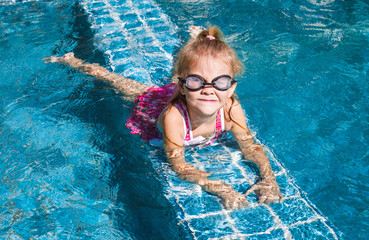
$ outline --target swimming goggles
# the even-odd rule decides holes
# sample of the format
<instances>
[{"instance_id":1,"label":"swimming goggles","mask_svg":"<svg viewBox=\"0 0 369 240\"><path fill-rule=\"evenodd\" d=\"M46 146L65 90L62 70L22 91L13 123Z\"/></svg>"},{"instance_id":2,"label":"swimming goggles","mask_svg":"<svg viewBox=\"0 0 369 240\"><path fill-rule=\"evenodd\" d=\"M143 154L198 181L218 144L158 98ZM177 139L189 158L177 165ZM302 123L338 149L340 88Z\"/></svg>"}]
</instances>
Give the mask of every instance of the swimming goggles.
<instances>
[{"instance_id":1,"label":"swimming goggles","mask_svg":"<svg viewBox=\"0 0 369 240\"><path fill-rule=\"evenodd\" d=\"M195 75L190 75L185 78L178 77L181 83L185 85L187 89L193 91L197 91L203 88L207 85L211 85L212 86L216 89L220 91L225 91L227 90L237 81L233 79L228 75L221 75L215 78L210 82L212 83L207 83L201 76Z\"/></svg>"}]
</instances>

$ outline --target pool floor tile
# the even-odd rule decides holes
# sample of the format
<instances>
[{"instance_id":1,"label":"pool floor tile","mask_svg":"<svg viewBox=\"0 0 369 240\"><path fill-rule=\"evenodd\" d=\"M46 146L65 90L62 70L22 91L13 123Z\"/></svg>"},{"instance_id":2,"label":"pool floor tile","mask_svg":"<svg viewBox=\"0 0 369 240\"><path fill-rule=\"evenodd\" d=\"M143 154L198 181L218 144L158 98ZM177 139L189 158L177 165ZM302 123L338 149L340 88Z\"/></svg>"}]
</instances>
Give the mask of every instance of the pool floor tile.
<instances>
[{"instance_id":1,"label":"pool floor tile","mask_svg":"<svg viewBox=\"0 0 369 240\"><path fill-rule=\"evenodd\" d=\"M284 225L288 226L295 223L299 222L306 221L313 218L318 216L313 208L308 205L306 201L300 198L291 198L293 199L288 199L284 201L280 204L272 204L270 205L275 212L279 217Z\"/></svg>"},{"instance_id":2,"label":"pool floor tile","mask_svg":"<svg viewBox=\"0 0 369 240\"><path fill-rule=\"evenodd\" d=\"M336 239L336 235L328 229L326 225L320 220L318 220L307 224L299 225L294 226L290 228L290 231L294 239L312 239L316 240L331 239Z\"/></svg>"},{"instance_id":3,"label":"pool floor tile","mask_svg":"<svg viewBox=\"0 0 369 240\"><path fill-rule=\"evenodd\" d=\"M235 227L243 233L248 234L261 233L266 231L270 228L274 226L273 216L270 213L267 208L260 206L253 208L247 208L232 212L231 216L235 224Z\"/></svg>"},{"instance_id":4,"label":"pool floor tile","mask_svg":"<svg viewBox=\"0 0 369 240\"><path fill-rule=\"evenodd\" d=\"M213 238L220 238L233 233L232 226L230 222L227 219L225 215L212 215L214 216L209 216L202 218L197 219L193 219L190 221L190 225L195 229L196 229L195 234L198 240Z\"/></svg>"}]
</instances>

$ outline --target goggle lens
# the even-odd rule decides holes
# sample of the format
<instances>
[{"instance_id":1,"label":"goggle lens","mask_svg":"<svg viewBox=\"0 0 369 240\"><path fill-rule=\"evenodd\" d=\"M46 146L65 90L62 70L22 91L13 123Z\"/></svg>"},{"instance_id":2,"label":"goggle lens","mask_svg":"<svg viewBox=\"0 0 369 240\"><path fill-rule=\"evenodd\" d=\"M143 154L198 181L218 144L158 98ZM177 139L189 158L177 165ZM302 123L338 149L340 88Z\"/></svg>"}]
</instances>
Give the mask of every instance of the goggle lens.
<instances>
[{"instance_id":1,"label":"goggle lens","mask_svg":"<svg viewBox=\"0 0 369 240\"><path fill-rule=\"evenodd\" d=\"M194 76L190 76L185 79L185 84L187 88L192 89L199 89L203 87L203 79L198 78L200 77Z\"/></svg>"}]
</instances>

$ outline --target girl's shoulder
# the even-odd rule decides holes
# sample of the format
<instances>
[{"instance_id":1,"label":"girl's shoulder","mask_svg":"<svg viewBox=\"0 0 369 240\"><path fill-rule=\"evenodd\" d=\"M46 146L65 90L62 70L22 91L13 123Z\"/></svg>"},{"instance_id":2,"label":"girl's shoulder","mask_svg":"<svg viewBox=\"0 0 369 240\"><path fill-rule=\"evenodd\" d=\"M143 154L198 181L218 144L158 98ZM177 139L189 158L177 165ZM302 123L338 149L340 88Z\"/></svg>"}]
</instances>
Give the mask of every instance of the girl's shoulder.
<instances>
[{"instance_id":1,"label":"girl's shoulder","mask_svg":"<svg viewBox=\"0 0 369 240\"><path fill-rule=\"evenodd\" d=\"M173 121L178 122L176 121L182 120L182 116L181 113L178 108L174 105L170 104L162 113L161 116L167 120L164 121Z\"/></svg>"},{"instance_id":2,"label":"girl's shoulder","mask_svg":"<svg viewBox=\"0 0 369 240\"><path fill-rule=\"evenodd\" d=\"M224 110L225 116L228 117L231 115L229 114L235 114L239 112L241 110L242 112L242 108L241 105L237 99L235 98L229 98L227 102L223 108Z\"/></svg>"},{"instance_id":3,"label":"girl's shoulder","mask_svg":"<svg viewBox=\"0 0 369 240\"><path fill-rule=\"evenodd\" d=\"M246 120L242 107L240 103L237 99L233 98L229 98L227 103L224 108L225 121L226 127L227 130L231 130L235 127L237 128L241 126L242 129L247 127L246 126Z\"/></svg>"},{"instance_id":4,"label":"girl's shoulder","mask_svg":"<svg viewBox=\"0 0 369 240\"><path fill-rule=\"evenodd\" d=\"M171 132L179 129L182 134L183 132L183 120L182 115L179 110L178 108L171 104L170 104L160 115L158 119L158 125L163 131L168 133L169 130Z\"/></svg>"}]
</instances>

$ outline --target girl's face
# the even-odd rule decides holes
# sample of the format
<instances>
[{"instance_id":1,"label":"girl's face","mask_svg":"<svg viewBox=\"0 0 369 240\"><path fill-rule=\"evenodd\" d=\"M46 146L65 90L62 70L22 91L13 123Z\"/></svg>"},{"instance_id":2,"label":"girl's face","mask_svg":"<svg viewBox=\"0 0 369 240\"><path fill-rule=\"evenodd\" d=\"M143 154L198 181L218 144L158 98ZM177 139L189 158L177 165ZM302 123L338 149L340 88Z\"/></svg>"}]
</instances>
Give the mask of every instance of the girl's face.
<instances>
[{"instance_id":1,"label":"girl's face","mask_svg":"<svg viewBox=\"0 0 369 240\"><path fill-rule=\"evenodd\" d=\"M213 86L207 85L203 88L197 91L188 90L183 84L179 84L181 94L185 95L188 109L191 117L208 117L215 116L218 110L224 106L232 95L237 84L233 84L232 87L225 91L220 91L214 88ZM233 79L234 75L232 70L233 69L224 62L221 56L214 57L209 54L201 55L195 64L191 65L189 69L189 75L195 74L201 76L207 83L211 83L213 79L221 75L230 75Z\"/></svg>"}]
</instances>

